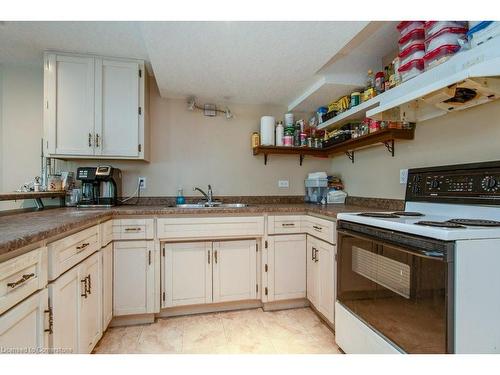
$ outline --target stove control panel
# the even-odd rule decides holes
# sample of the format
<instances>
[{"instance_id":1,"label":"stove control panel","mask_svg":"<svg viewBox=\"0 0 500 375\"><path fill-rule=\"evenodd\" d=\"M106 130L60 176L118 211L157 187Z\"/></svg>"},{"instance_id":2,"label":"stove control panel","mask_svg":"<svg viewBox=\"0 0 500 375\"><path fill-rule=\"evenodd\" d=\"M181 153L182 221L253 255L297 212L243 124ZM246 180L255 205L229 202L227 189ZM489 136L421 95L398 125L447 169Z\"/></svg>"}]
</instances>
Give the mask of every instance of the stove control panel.
<instances>
[{"instance_id":1,"label":"stove control panel","mask_svg":"<svg viewBox=\"0 0 500 375\"><path fill-rule=\"evenodd\" d=\"M429 202L485 204L500 204L500 162L488 162L484 163L479 163L451 166L426 168L412 169L409 170L408 180L406 190L406 201L429 201Z\"/></svg>"}]
</instances>

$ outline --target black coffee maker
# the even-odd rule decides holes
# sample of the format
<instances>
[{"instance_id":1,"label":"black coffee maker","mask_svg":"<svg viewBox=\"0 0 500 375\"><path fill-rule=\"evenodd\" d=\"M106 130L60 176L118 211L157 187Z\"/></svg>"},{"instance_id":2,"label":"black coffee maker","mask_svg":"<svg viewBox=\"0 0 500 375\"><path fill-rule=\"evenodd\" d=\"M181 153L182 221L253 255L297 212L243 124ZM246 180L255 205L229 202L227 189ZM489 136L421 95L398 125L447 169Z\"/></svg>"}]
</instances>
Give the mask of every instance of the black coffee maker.
<instances>
[{"instance_id":1,"label":"black coffee maker","mask_svg":"<svg viewBox=\"0 0 500 375\"><path fill-rule=\"evenodd\" d=\"M121 197L122 179L122 174L120 169L109 166L100 166L96 167L79 167L77 170L77 174L76 179L82 181L82 197L78 207L84 208L99 207L110 207L119 204L119 198Z\"/></svg>"}]
</instances>

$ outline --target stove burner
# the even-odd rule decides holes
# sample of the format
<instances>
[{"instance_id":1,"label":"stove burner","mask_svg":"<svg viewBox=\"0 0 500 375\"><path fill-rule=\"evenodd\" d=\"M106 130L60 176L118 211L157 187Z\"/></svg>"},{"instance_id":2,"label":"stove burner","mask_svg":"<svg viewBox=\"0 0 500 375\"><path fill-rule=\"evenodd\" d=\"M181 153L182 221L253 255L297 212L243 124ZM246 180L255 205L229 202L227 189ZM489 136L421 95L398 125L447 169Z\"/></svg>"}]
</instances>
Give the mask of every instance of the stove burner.
<instances>
[{"instance_id":1,"label":"stove burner","mask_svg":"<svg viewBox=\"0 0 500 375\"><path fill-rule=\"evenodd\" d=\"M425 215L419 212L418 212L400 211L392 213L395 215L402 216L425 216Z\"/></svg>"},{"instance_id":2,"label":"stove burner","mask_svg":"<svg viewBox=\"0 0 500 375\"><path fill-rule=\"evenodd\" d=\"M498 221L489 220L477 219L464 219L456 218L458 219L454 219L448 220L448 222L462 225L471 226L478 226L495 227L500 226L500 222Z\"/></svg>"},{"instance_id":3,"label":"stove burner","mask_svg":"<svg viewBox=\"0 0 500 375\"><path fill-rule=\"evenodd\" d=\"M378 218L396 218L400 217L396 215L391 213L385 213L379 212L381 213L376 212L370 213L372 212L367 212L365 213L359 213L358 216L362 216Z\"/></svg>"},{"instance_id":4,"label":"stove burner","mask_svg":"<svg viewBox=\"0 0 500 375\"><path fill-rule=\"evenodd\" d=\"M434 221L421 221L414 223L416 224L426 226L440 227L447 228L465 228L465 226L447 221L442 222Z\"/></svg>"}]
</instances>

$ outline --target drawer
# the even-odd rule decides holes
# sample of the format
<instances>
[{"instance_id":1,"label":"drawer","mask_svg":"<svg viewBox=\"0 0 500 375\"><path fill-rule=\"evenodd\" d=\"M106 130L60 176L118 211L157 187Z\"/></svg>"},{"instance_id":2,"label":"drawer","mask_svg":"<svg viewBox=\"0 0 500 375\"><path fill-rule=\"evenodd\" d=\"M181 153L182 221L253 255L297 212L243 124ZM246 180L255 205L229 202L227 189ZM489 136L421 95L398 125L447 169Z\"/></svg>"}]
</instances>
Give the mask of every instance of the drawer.
<instances>
[{"instance_id":1,"label":"drawer","mask_svg":"<svg viewBox=\"0 0 500 375\"><path fill-rule=\"evenodd\" d=\"M336 244L336 232L335 221L326 220L324 219L312 216L307 216L305 228L307 233L312 236L316 237L332 244Z\"/></svg>"},{"instance_id":2,"label":"drawer","mask_svg":"<svg viewBox=\"0 0 500 375\"><path fill-rule=\"evenodd\" d=\"M268 224L267 226L268 230L268 234L281 234L300 233L306 231L303 227L303 215L277 215L275 216L268 216Z\"/></svg>"},{"instance_id":3,"label":"drawer","mask_svg":"<svg viewBox=\"0 0 500 375\"><path fill-rule=\"evenodd\" d=\"M0 315L4 312L38 290L43 289L47 283L47 247L42 247L6 261L0 264Z\"/></svg>"},{"instance_id":4,"label":"drawer","mask_svg":"<svg viewBox=\"0 0 500 375\"><path fill-rule=\"evenodd\" d=\"M256 236L262 236L264 233L264 217L212 217L206 218L192 217L190 218L162 218L158 219L158 238L163 239L202 238Z\"/></svg>"},{"instance_id":5,"label":"drawer","mask_svg":"<svg viewBox=\"0 0 500 375\"><path fill-rule=\"evenodd\" d=\"M154 219L117 219L113 221L113 240L131 240L140 239L138 240L152 239L154 238Z\"/></svg>"},{"instance_id":6,"label":"drawer","mask_svg":"<svg viewBox=\"0 0 500 375\"><path fill-rule=\"evenodd\" d=\"M100 224L100 243L101 247L104 247L110 243L113 239L113 220L109 220L105 222Z\"/></svg>"},{"instance_id":7,"label":"drawer","mask_svg":"<svg viewBox=\"0 0 500 375\"><path fill-rule=\"evenodd\" d=\"M48 277L50 281L54 280L60 275L96 251L101 248L99 241L98 230L98 226L96 225L56 241L47 245L48 251L48 260L49 266Z\"/></svg>"}]
</instances>

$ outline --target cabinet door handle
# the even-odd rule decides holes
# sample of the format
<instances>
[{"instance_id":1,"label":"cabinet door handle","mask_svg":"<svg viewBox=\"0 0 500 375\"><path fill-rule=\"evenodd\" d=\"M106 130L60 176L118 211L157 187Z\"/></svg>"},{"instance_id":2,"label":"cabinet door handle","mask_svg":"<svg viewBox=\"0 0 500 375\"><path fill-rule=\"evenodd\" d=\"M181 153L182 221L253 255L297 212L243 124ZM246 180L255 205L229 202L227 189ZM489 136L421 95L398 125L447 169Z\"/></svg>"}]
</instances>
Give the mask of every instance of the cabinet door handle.
<instances>
[{"instance_id":1,"label":"cabinet door handle","mask_svg":"<svg viewBox=\"0 0 500 375\"><path fill-rule=\"evenodd\" d=\"M91 275L89 275L91 274L87 275L86 279L88 279L88 285L86 282L86 285L88 288L86 292L87 294L91 294L92 293L91 290Z\"/></svg>"},{"instance_id":2,"label":"cabinet door handle","mask_svg":"<svg viewBox=\"0 0 500 375\"><path fill-rule=\"evenodd\" d=\"M95 137L95 146L98 147L99 147L99 134L96 134Z\"/></svg>"},{"instance_id":3,"label":"cabinet door handle","mask_svg":"<svg viewBox=\"0 0 500 375\"><path fill-rule=\"evenodd\" d=\"M28 280L34 277L36 275L33 273L29 273L31 274L25 274L18 280L14 282L8 283L7 282L7 287L14 288L18 287L17 286L22 284Z\"/></svg>"},{"instance_id":4,"label":"cabinet door handle","mask_svg":"<svg viewBox=\"0 0 500 375\"><path fill-rule=\"evenodd\" d=\"M295 223L282 223L282 227L294 227L295 225Z\"/></svg>"},{"instance_id":5,"label":"cabinet door handle","mask_svg":"<svg viewBox=\"0 0 500 375\"><path fill-rule=\"evenodd\" d=\"M217 249L216 251L215 249L214 254L214 260L217 265L218 262Z\"/></svg>"},{"instance_id":6,"label":"cabinet door handle","mask_svg":"<svg viewBox=\"0 0 500 375\"><path fill-rule=\"evenodd\" d=\"M125 228L125 231L128 232L136 232L141 231L141 228L139 227L128 227L130 228Z\"/></svg>"},{"instance_id":7,"label":"cabinet door handle","mask_svg":"<svg viewBox=\"0 0 500 375\"><path fill-rule=\"evenodd\" d=\"M49 328L45 329L44 328L44 332L48 332L49 334L53 334L53 312L52 307L49 306L48 310L44 310L44 313L48 314L48 316Z\"/></svg>"},{"instance_id":8,"label":"cabinet door handle","mask_svg":"<svg viewBox=\"0 0 500 375\"><path fill-rule=\"evenodd\" d=\"M314 261L315 259L315 249L316 248L312 247L311 252L311 260Z\"/></svg>"},{"instance_id":9,"label":"cabinet door handle","mask_svg":"<svg viewBox=\"0 0 500 375\"><path fill-rule=\"evenodd\" d=\"M82 297L87 298L87 288L88 290L87 283L87 277L85 277L85 278L81 280L81 283L85 284L83 286L83 293L81 295Z\"/></svg>"},{"instance_id":10,"label":"cabinet door handle","mask_svg":"<svg viewBox=\"0 0 500 375\"><path fill-rule=\"evenodd\" d=\"M148 264L151 265L151 250L149 250L148 253Z\"/></svg>"},{"instance_id":11,"label":"cabinet door handle","mask_svg":"<svg viewBox=\"0 0 500 375\"><path fill-rule=\"evenodd\" d=\"M90 132L88 135L88 146L91 147L92 147L92 135Z\"/></svg>"},{"instance_id":12,"label":"cabinet door handle","mask_svg":"<svg viewBox=\"0 0 500 375\"><path fill-rule=\"evenodd\" d=\"M317 249L313 249L315 250L315 262L318 262L319 260L318 254L318 250Z\"/></svg>"},{"instance_id":13,"label":"cabinet door handle","mask_svg":"<svg viewBox=\"0 0 500 375\"><path fill-rule=\"evenodd\" d=\"M210 264L211 260L211 252L212 251L208 250L208 258L207 256L208 260L208 264Z\"/></svg>"},{"instance_id":14,"label":"cabinet door handle","mask_svg":"<svg viewBox=\"0 0 500 375\"><path fill-rule=\"evenodd\" d=\"M84 243L78 246L76 246L77 251L78 250L82 250L89 246L91 244L89 243Z\"/></svg>"}]
</instances>

